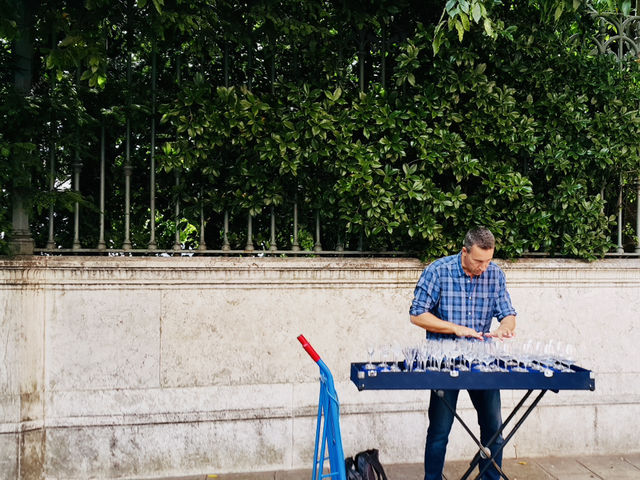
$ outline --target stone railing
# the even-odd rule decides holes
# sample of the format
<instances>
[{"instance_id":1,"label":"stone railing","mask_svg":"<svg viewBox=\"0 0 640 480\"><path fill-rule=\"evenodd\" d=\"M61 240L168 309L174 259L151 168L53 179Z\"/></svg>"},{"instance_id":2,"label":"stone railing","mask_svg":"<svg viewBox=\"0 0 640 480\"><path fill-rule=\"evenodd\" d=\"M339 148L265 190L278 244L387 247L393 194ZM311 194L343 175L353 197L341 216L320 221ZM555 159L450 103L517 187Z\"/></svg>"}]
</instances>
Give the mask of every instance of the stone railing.
<instances>
[{"instance_id":1,"label":"stone railing","mask_svg":"<svg viewBox=\"0 0 640 480\"><path fill-rule=\"evenodd\" d=\"M0 260L0 477L4 480L55 478L151 478L159 476L312 468L319 372L295 338L303 332L333 372L341 402L341 431L346 455L373 446L380 450L383 463L422 462L428 397L427 391L359 392L348 379L350 362L366 360L367 345L418 342L424 335L408 321L408 305L423 264L411 259L335 259L100 257L30 257L24 260ZM596 372L596 391L549 393L508 446L507 457L638 451L636 421L640 408L640 368L636 363L640 312L640 259L609 259L591 263L567 260L532 259L501 263L519 316L518 337L571 339L578 345L580 364ZM468 458L475 448L463 431L453 430L448 454L450 459ZM461 396L461 414L475 424L468 398ZM505 391L503 399L505 410L514 404L519 394Z\"/></svg>"}]
</instances>

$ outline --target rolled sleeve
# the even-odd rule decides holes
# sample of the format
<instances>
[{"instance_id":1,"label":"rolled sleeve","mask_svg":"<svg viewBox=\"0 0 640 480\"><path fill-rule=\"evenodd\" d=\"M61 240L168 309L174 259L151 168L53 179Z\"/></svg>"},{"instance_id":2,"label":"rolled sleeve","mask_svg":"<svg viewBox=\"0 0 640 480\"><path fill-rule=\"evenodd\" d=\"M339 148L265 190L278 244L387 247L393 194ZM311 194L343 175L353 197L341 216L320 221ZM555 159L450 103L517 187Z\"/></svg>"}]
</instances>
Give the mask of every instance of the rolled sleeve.
<instances>
[{"instance_id":1,"label":"rolled sleeve","mask_svg":"<svg viewBox=\"0 0 640 480\"><path fill-rule=\"evenodd\" d=\"M507 316L512 315L518 315L512 304L510 296L506 288L506 281L504 273L500 270L499 281L499 286L496 299L494 314L495 318L500 321Z\"/></svg>"},{"instance_id":2,"label":"rolled sleeve","mask_svg":"<svg viewBox=\"0 0 640 480\"><path fill-rule=\"evenodd\" d=\"M438 277L433 270L428 268L423 271L414 291L414 296L409 313L413 316L417 316L430 311L437 305L440 293L439 282Z\"/></svg>"}]
</instances>

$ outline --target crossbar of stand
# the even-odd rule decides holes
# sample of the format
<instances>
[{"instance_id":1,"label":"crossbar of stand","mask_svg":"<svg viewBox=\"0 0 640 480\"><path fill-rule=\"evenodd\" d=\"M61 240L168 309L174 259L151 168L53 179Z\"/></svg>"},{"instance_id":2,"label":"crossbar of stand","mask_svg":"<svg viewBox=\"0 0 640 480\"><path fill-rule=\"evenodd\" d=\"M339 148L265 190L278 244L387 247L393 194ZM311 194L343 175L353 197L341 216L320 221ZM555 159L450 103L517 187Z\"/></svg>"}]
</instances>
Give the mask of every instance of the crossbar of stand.
<instances>
[{"instance_id":1,"label":"crossbar of stand","mask_svg":"<svg viewBox=\"0 0 640 480\"><path fill-rule=\"evenodd\" d=\"M527 392L502 424L498 430L489 441L486 446L483 446L480 441L473 433L460 416L439 391L438 393L446 407L450 410L479 448L470 465L463 475L460 480L466 480L471 474L482 458L488 459L490 463L485 464L474 479L480 479L489 466L493 465L503 479L510 480L493 458L500 453L511 439L537 405L547 391L548 390L542 390L535 399L533 403L527 408L516 424L511 430L493 456L491 452L491 447L503 432L512 419L515 417L526 401L533 392L533 390L528 390Z\"/></svg>"}]
</instances>

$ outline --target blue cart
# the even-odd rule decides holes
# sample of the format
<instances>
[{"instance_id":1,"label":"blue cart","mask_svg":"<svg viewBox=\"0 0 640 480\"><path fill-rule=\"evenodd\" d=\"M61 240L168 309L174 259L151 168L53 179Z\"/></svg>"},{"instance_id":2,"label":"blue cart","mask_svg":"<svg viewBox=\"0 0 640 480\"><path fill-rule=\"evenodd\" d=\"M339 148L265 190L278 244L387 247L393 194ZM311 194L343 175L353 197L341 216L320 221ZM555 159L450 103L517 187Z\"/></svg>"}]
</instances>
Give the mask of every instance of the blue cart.
<instances>
[{"instance_id":1,"label":"blue cart","mask_svg":"<svg viewBox=\"0 0 640 480\"><path fill-rule=\"evenodd\" d=\"M339 480L346 480L346 473L339 421L339 403L332 375L329 369L303 335L298 335L298 339L305 350L318 365L320 370L320 390L314 453L314 462L312 476L312 480L318 480L326 478L333 478ZM331 470L324 474L324 463L328 458Z\"/></svg>"}]
</instances>

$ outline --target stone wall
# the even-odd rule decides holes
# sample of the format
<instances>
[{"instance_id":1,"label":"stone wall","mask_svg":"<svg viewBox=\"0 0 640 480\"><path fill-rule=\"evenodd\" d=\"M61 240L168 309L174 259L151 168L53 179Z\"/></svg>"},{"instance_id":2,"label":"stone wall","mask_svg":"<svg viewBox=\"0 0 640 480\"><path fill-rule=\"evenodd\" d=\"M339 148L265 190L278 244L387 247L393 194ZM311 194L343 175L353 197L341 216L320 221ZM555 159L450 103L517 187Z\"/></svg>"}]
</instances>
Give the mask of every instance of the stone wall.
<instances>
[{"instance_id":1,"label":"stone wall","mask_svg":"<svg viewBox=\"0 0 640 480\"><path fill-rule=\"evenodd\" d=\"M348 378L350 362L365 360L368 344L417 343L424 334L409 323L407 310L422 265L413 259L325 259L158 257L35 257L25 260L0 260L0 479L113 479L262 470L311 468L318 397L318 368L295 339L302 332L332 370L341 402L340 421L345 454L376 446L384 463L421 462L423 457L428 391L358 391ZM504 455L511 457L640 451L636 424L640 414L640 260L612 259L589 263L567 260L532 259L501 263L519 316L518 337L570 340L578 345L580 363L596 372L596 392L549 392L509 445ZM451 436L448 459L468 458L476 449L458 424ZM515 405L523 391L503 391L505 412ZM461 414L475 424L469 399L463 394L460 402Z\"/></svg>"}]
</instances>

